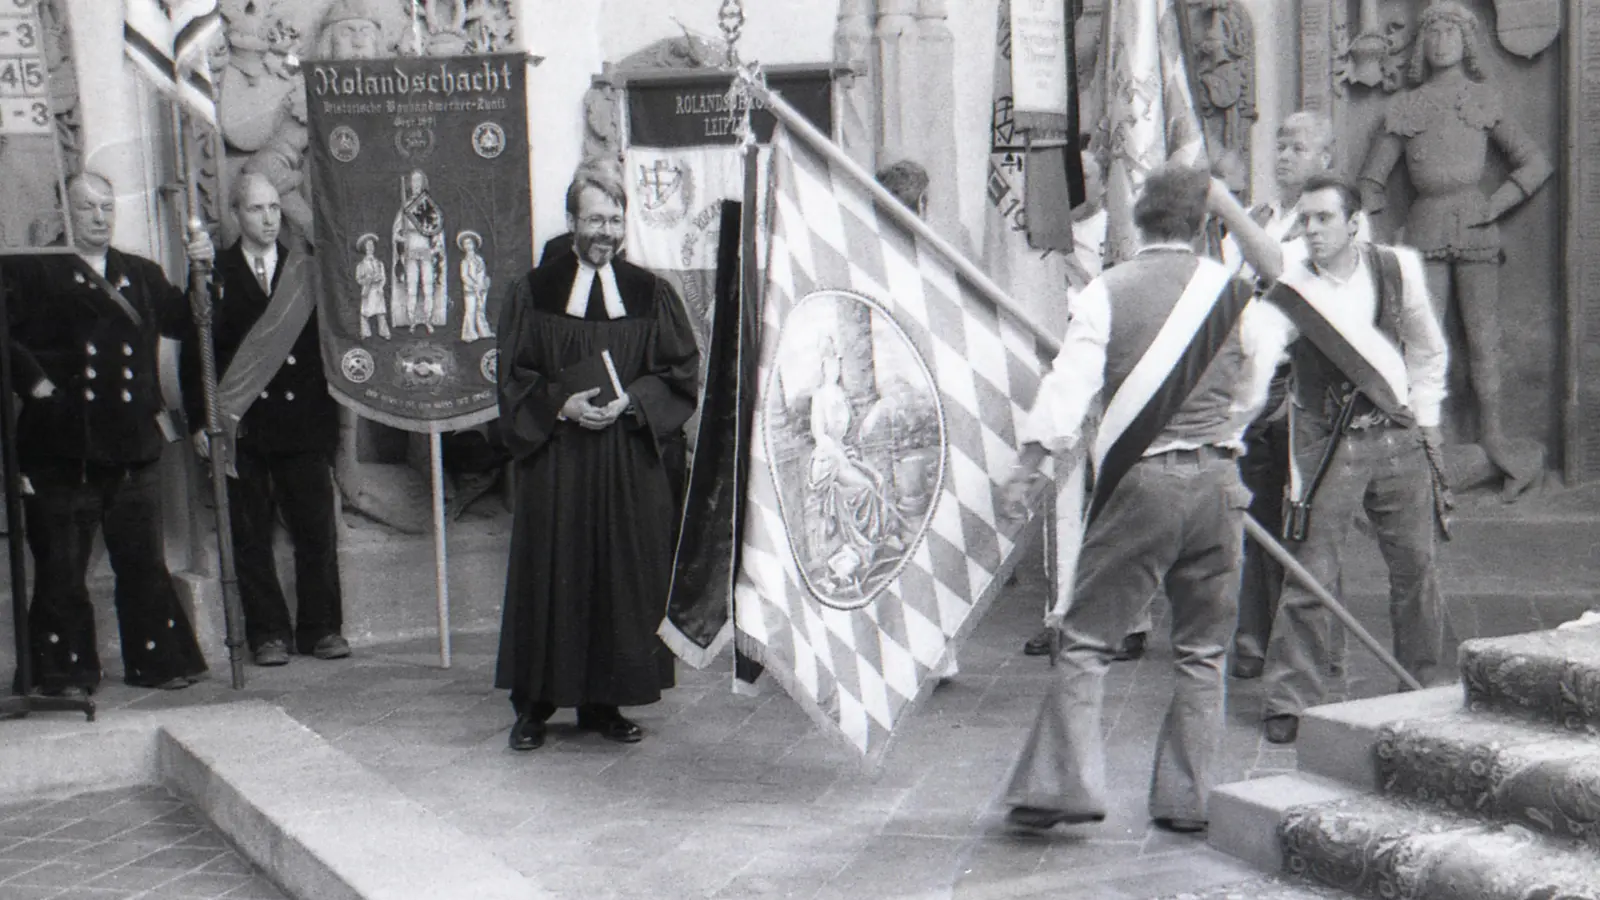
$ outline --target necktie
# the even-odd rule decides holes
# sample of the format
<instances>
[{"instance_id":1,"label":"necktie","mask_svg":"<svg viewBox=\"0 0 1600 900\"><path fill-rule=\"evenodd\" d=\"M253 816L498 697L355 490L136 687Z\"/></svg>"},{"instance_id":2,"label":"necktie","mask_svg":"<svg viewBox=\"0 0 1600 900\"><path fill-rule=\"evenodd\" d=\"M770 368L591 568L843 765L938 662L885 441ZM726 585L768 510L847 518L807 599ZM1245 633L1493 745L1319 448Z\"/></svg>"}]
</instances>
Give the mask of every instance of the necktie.
<instances>
[{"instance_id":1,"label":"necktie","mask_svg":"<svg viewBox=\"0 0 1600 900\"><path fill-rule=\"evenodd\" d=\"M270 281L266 269L264 259L257 256L254 260L254 271L259 284L264 292L270 293Z\"/></svg>"}]
</instances>

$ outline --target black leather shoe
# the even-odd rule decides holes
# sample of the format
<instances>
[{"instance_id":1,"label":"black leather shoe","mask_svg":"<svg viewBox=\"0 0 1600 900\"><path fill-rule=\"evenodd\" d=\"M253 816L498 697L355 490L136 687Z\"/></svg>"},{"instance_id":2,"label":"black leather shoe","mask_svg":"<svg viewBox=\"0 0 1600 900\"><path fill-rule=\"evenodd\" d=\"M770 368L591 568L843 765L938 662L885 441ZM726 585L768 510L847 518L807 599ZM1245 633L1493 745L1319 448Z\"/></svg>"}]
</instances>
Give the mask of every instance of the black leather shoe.
<instances>
[{"instance_id":1,"label":"black leather shoe","mask_svg":"<svg viewBox=\"0 0 1600 900\"><path fill-rule=\"evenodd\" d=\"M1008 824L1018 827L1037 830L1047 830L1059 824L1071 825L1093 823L1103 821L1105 817L1103 813L1081 813L1031 806L1016 806L1008 811L1006 818Z\"/></svg>"},{"instance_id":2,"label":"black leather shoe","mask_svg":"<svg viewBox=\"0 0 1600 900\"><path fill-rule=\"evenodd\" d=\"M591 716L579 715L578 726L580 730L596 732L608 740L619 743L637 743L643 739L643 731L640 726L618 713L603 716L597 715Z\"/></svg>"},{"instance_id":3,"label":"black leather shoe","mask_svg":"<svg viewBox=\"0 0 1600 900\"><path fill-rule=\"evenodd\" d=\"M1264 670L1264 660L1260 658L1244 657L1237 657L1232 661L1231 672L1232 677L1244 680L1248 680L1260 678Z\"/></svg>"},{"instance_id":4,"label":"black leather shoe","mask_svg":"<svg viewBox=\"0 0 1600 900\"><path fill-rule=\"evenodd\" d=\"M529 715L523 715L518 717L510 731L509 740L510 749L521 752L531 751L539 748L544 744L546 727L543 720L537 717Z\"/></svg>"},{"instance_id":5,"label":"black leather shoe","mask_svg":"<svg viewBox=\"0 0 1600 900\"><path fill-rule=\"evenodd\" d=\"M1157 817L1153 821L1158 828L1168 831L1187 834L1205 831L1209 825L1206 820L1175 817Z\"/></svg>"},{"instance_id":6,"label":"black leather shoe","mask_svg":"<svg viewBox=\"0 0 1600 900\"><path fill-rule=\"evenodd\" d=\"M1276 744L1284 744L1296 742L1298 731L1298 716L1285 714L1266 717L1264 723L1265 738L1268 742Z\"/></svg>"},{"instance_id":7,"label":"black leather shoe","mask_svg":"<svg viewBox=\"0 0 1600 900\"><path fill-rule=\"evenodd\" d=\"M1146 651L1147 633L1143 632L1135 632L1126 636L1117 652L1111 657L1115 661L1133 661L1142 658Z\"/></svg>"},{"instance_id":8,"label":"black leather shoe","mask_svg":"<svg viewBox=\"0 0 1600 900\"><path fill-rule=\"evenodd\" d=\"M1041 630L1024 644L1023 651L1026 656L1044 656L1049 654L1051 637L1050 629L1046 628Z\"/></svg>"}]
</instances>

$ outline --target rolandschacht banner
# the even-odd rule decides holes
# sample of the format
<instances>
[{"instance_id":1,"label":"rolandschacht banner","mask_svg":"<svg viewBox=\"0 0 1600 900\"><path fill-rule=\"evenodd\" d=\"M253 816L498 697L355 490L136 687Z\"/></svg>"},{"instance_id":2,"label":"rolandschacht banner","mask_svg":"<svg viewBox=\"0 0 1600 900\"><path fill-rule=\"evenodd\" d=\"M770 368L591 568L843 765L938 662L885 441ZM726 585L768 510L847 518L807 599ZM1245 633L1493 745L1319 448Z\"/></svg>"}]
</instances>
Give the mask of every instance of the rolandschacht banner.
<instances>
[{"instance_id":1,"label":"rolandschacht banner","mask_svg":"<svg viewBox=\"0 0 1600 900\"><path fill-rule=\"evenodd\" d=\"M413 432L456 430L497 416L495 324L506 286L531 268L531 206L528 177L524 59L519 53L470 57L306 62L305 67L324 359L333 396L365 417Z\"/></svg>"}]
</instances>

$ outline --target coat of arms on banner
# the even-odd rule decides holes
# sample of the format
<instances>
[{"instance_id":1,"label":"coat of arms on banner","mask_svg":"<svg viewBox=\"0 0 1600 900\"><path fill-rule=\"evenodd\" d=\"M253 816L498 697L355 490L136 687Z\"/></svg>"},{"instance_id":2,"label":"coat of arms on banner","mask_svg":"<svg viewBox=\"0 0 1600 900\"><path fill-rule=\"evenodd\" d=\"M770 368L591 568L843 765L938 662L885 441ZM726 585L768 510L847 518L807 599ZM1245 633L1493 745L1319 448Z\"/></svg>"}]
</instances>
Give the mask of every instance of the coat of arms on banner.
<instances>
[{"instance_id":1,"label":"coat of arms on banner","mask_svg":"<svg viewBox=\"0 0 1600 900\"><path fill-rule=\"evenodd\" d=\"M890 584L924 534L942 476L945 440L939 397L924 359L885 309L864 296L844 291L822 290L803 298L784 322L776 362L767 377L763 440L794 557L809 589L825 604L842 610L863 606Z\"/></svg>"},{"instance_id":2,"label":"coat of arms on banner","mask_svg":"<svg viewBox=\"0 0 1600 900\"><path fill-rule=\"evenodd\" d=\"M637 163L637 195L640 199L640 212L651 225L670 229L684 219L694 202L694 184L693 169L682 159L663 157Z\"/></svg>"}]
</instances>

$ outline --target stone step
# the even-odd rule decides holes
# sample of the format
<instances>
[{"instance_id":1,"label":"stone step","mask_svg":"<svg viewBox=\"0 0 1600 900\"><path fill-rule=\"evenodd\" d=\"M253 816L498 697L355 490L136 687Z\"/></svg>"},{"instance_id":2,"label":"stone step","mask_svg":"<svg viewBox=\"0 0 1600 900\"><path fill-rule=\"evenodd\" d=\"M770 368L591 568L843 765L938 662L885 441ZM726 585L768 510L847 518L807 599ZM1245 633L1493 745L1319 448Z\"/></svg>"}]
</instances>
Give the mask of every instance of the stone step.
<instances>
[{"instance_id":1,"label":"stone step","mask_svg":"<svg viewBox=\"0 0 1600 900\"><path fill-rule=\"evenodd\" d=\"M1376 753L1383 730L1393 723L1448 716L1461 712L1464 708L1462 687L1458 684L1320 706L1309 709L1302 715L1296 749L1297 768L1302 772L1341 782L1368 792L1378 792L1381 786L1376 761Z\"/></svg>"},{"instance_id":2,"label":"stone step","mask_svg":"<svg viewBox=\"0 0 1600 900\"><path fill-rule=\"evenodd\" d=\"M1279 825L1286 873L1361 896L1423 900L1525 900L1532 897L1600 898L1600 855L1579 843L1558 840L1515 824L1490 824L1448 811L1370 795L1304 805L1288 810Z\"/></svg>"},{"instance_id":3,"label":"stone step","mask_svg":"<svg viewBox=\"0 0 1600 900\"><path fill-rule=\"evenodd\" d=\"M1600 733L1600 624L1583 627L1463 641L1458 657L1468 705L1475 710L1497 710L1591 734Z\"/></svg>"},{"instance_id":4,"label":"stone step","mask_svg":"<svg viewBox=\"0 0 1600 900\"><path fill-rule=\"evenodd\" d=\"M1274 873L1284 871L1284 857L1278 835L1279 824L1292 809L1358 796L1360 792L1356 787L1309 773L1288 773L1223 785L1211 792L1207 805L1209 824L1207 835L1211 847L1240 859L1265 872Z\"/></svg>"},{"instance_id":5,"label":"stone step","mask_svg":"<svg viewBox=\"0 0 1600 900\"><path fill-rule=\"evenodd\" d=\"M1185 892L1160 898L1160 900L1347 900L1352 895L1326 887L1299 881L1275 878L1268 878L1196 891Z\"/></svg>"},{"instance_id":6,"label":"stone step","mask_svg":"<svg viewBox=\"0 0 1600 900\"><path fill-rule=\"evenodd\" d=\"M1485 820L1517 824L1558 839L1576 838L1600 852L1600 740L1548 724L1531 722L1499 714L1459 712L1448 716L1394 722L1383 726L1375 751L1377 774L1382 792L1388 796L1435 805Z\"/></svg>"}]
</instances>

